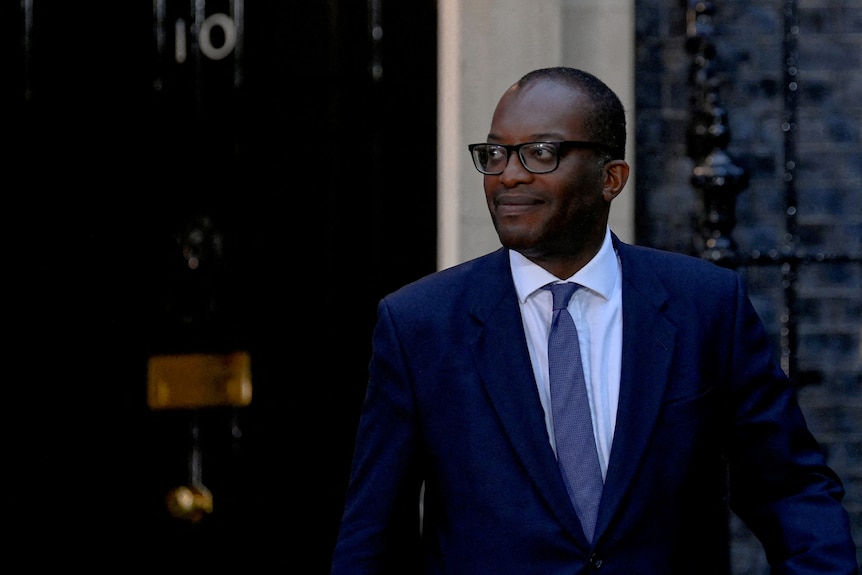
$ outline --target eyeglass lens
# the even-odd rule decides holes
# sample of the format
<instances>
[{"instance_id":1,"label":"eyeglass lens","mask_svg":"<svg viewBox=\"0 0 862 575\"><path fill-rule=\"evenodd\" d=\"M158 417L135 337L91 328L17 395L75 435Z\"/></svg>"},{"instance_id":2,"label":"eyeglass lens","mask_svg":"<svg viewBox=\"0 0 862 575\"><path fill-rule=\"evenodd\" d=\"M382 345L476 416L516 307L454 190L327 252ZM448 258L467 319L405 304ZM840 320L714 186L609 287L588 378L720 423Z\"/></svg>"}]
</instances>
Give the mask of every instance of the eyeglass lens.
<instances>
[{"instance_id":1,"label":"eyeglass lens","mask_svg":"<svg viewBox=\"0 0 862 575\"><path fill-rule=\"evenodd\" d=\"M517 148L518 155L525 168L534 173L545 173L555 170L558 164L558 154L556 146L550 143L542 142L523 144ZM509 153L508 149L502 145L490 144L482 144L474 147L472 152L474 163L480 172L488 174L498 174L503 172L508 161Z\"/></svg>"}]
</instances>

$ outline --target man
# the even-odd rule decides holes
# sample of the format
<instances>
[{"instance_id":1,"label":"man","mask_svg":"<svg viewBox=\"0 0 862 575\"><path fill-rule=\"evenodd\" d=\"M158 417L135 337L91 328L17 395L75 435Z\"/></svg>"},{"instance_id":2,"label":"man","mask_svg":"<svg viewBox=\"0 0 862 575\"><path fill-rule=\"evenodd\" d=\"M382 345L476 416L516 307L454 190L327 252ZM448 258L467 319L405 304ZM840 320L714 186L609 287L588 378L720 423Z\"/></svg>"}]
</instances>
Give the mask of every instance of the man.
<instances>
[{"instance_id":1,"label":"man","mask_svg":"<svg viewBox=\"0 0 862 575\"><path fill-rule=\"evenodd\" d=\"M426 277L384 298L379 304L367 394L360 423L345 510L333 558L332 574L507 574L700 575L725 571L727 503L761 540L775 574L853 574L858 570L840 481L828 466L795 401L793 388L774 359L768 338L737 274L696 258L623 244L608 228L609 205L625 186L630 170L624 159L625 113L616 95L595 76L569 67L535 70L508 89L497 105L486 143L469 146L476 168L483 173L488 208L503 247L498 251ZM558 318L572 316L577 334L566 346L566 365L580 357L587 398L558 409L556 338ZM587 439L566 440L568 431L558 427L579 405L588 405ZM558 305L546 285L578 283L574 297ZM595 503L580 503L577 492L596 484ZM595 480L575 478L595 458ZM570 456L579 447L588 447L590 455Z\"/></svg>"}]
</instances>

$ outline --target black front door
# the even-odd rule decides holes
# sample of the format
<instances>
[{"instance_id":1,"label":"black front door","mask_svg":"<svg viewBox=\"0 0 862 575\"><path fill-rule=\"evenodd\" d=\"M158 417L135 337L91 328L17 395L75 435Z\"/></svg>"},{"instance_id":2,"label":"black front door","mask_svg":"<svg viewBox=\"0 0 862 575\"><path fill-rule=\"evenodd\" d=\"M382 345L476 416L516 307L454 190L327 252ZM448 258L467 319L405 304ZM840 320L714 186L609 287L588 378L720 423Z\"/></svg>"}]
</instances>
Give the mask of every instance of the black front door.
<instances>
[{"instance_id":1,"label":"black front door","mask_svg":"<svg viewBox=\"0 0 862 575\"><path fill-rule=\"evenodd\" d=\"M436 3L353 1L259 3L228 0L128 2L48 2L24 0L2 8L4 82L3 185L9 205L5 213L7 298L11 343L7 413L14 438L6 472L13 479L14 545L31 565L89 567L123 573L137 568L279 572L325 573L340 514L359 406L362 401L376 300L389 290L434 270L436 254ZM148 401L148 365L153 356L195 354L225 355L239 351L251 357L252 400L249 404L154 408ZM212 497L212 507L195 516L173 512L165 500L177 488L200 482Z\"/></svg>"}]
</instances>

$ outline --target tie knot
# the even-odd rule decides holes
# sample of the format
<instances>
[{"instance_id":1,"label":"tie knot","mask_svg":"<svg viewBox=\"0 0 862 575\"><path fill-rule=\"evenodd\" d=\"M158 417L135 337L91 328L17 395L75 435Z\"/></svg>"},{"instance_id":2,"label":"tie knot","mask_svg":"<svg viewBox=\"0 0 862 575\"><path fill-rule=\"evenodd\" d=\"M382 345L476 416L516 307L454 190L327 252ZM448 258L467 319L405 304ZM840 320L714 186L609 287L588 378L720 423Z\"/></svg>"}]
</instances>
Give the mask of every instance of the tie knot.
<instances>
[{"instance_id":1,"label":"tie knot","mask_svg":"<svg viewBox=\"0 0 862 575\"><path fill-rule=\"evenodd\" d=\"M556 283L543 286L543 288L551 291L553 296L553 310L555 311L567 308L569 301L576 290L581 286L578 284L570 282L564 283Z\"/></svg>"}]
</instances>

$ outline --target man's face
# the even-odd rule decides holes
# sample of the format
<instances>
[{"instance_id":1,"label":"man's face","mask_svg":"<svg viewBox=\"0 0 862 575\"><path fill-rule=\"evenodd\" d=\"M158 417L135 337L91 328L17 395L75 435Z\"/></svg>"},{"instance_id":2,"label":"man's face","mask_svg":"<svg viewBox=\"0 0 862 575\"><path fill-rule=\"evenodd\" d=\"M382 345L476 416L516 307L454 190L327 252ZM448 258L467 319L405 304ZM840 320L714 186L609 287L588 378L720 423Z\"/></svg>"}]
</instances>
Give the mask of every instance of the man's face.
<instances>
[{"instance_id":1,"label":"man's face","mask_svg":"<svg viewBox=\"0 0 862 575\"><path fill-rule=\"evenodd\" d=\"M531 258L580 257L603 239L607 222L609 203L603 196L603 165L593 149L563 148L560 152L559 167L553 172L542 174L534 174L526 170L516 153L511 154L502 175L484 175L484 187L488 208L502 244ZM543 80L522 88L507 91L500 100L493 117L487 142L511 145L537 141L590 140L582 120L590 107L582 93L562 84Z\"/></svg>"}]
</instances>

